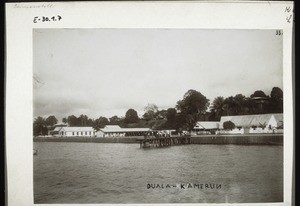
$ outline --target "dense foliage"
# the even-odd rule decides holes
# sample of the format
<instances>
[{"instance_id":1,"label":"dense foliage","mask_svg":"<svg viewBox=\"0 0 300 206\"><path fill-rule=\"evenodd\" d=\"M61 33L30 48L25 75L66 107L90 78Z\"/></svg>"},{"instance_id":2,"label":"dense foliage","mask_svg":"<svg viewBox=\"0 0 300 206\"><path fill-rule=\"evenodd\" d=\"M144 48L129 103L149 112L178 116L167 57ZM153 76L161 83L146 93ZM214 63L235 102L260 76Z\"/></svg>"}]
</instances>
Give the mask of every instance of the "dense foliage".
<instances>
[{"instance_id":1,"label":"dense foliage","mask_svg":"<svg viewBox=\"0 0 300 206\"><path fill-rule=\"evenodd\" d=\"M231 121L225 121L223 124L223 128L226 130L231 130L235 128L235 124Z\"/></svg>"},{"instance_id":2,"label":"dense foliage","mask_svg":"<svg viewBox=\"0 0 300 206\"><path fill-rule=\"evenodd\" d=\"M182 127L186 130L191 130L194 126L196 122L200 120L202 115L204 115L209 105L209 100L203 95L199 92L195 90L189 90L184 94L183 99L178 101L176 107L177 109L180 113L182 120Z\"/></svg>"},{"instance_id":3,"label":"dense foliage","mask_svg":"<svg viewBox=\"0 0 300 206\"><path fill-rule=\"evenodd\" d=\"M157 105L153 104L148 104L145 108L144 110L145 112L143 116L144 119L148 121L151 120L155 119L157 117L158 113L158 109Z\"/></svg>"},{"instance_id":4,"label":"dense foliage","mask_svg":"<svg viewBox=\"0 0 300 206\"><path fill-rule=\"evenodd\" d=\"M115 115L109 118L100 116L98 119L92 119L83 114L78 117L72 115L62 118L62 122L71 126L92 126L96 131L104 127L109 124L114 125L118 125L122 127L149 127L153 129L176 129L177 131L190 130L194 127L197 121L220 121L221 116L274 113L283 113L283 91L277 87L273 87L270 95L266 95L263 91L259 90L256 91L248 97L241 94L227 97L218 96L209 105L209 99L199 92L195 90L188 90L184 95L182 99L178 101L175 107L161 110L154 104L149 104L145 107L143 117L139 118L136 110L132 109L128 109L124 117L119 117ZM52 130L58 121L54 115L51 115L46 118L40 117L35 118L33 124L33 132L34 136L41 135L47 135L49 130ZM233 126L229 124L229 129Z\"/></svg>"},{"instance_id":5,"label":"dense foliage","mask_svg":"<svg viewBox=\"0 0 300 206\"><path fill-rule=\"evenodd\" d=\"M135 123L139 121L139 118L137 113L134 109L130 109L126 112L125 117L125 123Z\"/></svg>"}]
</instances>

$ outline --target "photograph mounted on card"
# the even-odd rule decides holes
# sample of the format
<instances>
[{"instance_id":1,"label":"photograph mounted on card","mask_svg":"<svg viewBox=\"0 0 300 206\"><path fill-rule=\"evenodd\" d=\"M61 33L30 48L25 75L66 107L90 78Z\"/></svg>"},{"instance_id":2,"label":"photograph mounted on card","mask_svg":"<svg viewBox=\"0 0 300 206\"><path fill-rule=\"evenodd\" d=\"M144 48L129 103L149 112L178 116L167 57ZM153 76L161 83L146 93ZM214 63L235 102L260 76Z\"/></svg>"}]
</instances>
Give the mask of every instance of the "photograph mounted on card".
<instances>
[{"instance_id":1,"label":"photograph mounted on card","mask_svg":"<svg viewBox=\"0 0 300 206\"><path fill-rule=\"evenodd\" d=\"M292 199L293 122L292 71L291 57L292 45L293 4L289 2L241 2L237 3L177 2L88 2L52 3L7 3L7 96L6 101L8 202L13 206L21 203L40 204L174 204L187 203L229 205L266 204L291 205ZM26 190L17 189L26 185ZM24 131L21 136L17 131Z\"/></svg>"}]
</instances>

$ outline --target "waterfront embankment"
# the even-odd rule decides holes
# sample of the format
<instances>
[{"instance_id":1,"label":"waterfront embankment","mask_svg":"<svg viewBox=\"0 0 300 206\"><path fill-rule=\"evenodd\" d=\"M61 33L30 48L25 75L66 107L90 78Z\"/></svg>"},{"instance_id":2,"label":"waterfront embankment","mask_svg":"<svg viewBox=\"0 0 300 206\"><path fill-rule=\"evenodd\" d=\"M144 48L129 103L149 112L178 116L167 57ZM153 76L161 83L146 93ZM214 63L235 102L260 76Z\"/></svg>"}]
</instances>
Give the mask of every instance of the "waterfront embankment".
<instances>
[{"instance_id":1,"label":"waterfront embankment","mask_svg":"<svg viewBox=\"0 0 300 206\"><path fill-rule=\"evenodd\" d=\"M191 144L227 144L256 145L283 145L283 134L245 134L243 135L206 135L192 136L191 139Z\"/></svg>"},{"instance_id":2,"label":"waterfront embankment","mask_svg":"<svg viewBox=\"0 0 300 206\"><path fill-rule=\"evenodd\" d=\"M105 138L101 137L47 137L37 136L39 137L34 137L33 140L35 142L80 142L85 143L83 142L90 143L137 143L137 141L136 141L138 137L109 137Z\"/></svg>"},{"instance_id":3,"label":"waterfront embankment","mask_svg":"<svg viewBox=\"0 0 300 206\"><path fill-rule=\"evenodd\" d=\"M263 145L283 145L283 134L246 134L242 135L203 135L191 136L191 144L247 144L252 145L250 144ZM138 143L137 139L144 137L109 137L105 138L95 137L46 137L40 136L38 137L34 137L33 140L35 142L70 142L105 143ZM165 138L164 136L159 138Z\"/></svg>"}]
</instances>

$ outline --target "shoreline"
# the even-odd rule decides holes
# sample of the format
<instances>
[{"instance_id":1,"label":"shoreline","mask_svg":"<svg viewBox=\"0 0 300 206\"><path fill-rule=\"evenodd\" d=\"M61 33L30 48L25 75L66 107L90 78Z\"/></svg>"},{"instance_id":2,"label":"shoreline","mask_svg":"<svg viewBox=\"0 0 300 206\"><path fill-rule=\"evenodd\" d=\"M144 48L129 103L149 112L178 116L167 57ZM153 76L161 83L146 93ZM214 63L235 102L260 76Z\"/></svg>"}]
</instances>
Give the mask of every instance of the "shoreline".
<instances>
[{"instance_id":1,"label":"shoreline","mask_svg":"<svg viewBox=\"0 0 300 206\"><path fill-rule=\"evenodd\" d=\"M191 144L230 144L253 145L283 145L283 134L245 134L241 135L199 135L191 136ZM67 142L90 143L129 143L134 144L134 143L138 144L137 140L144 137L139 136L117 137L105 137L107 138L99 137L55 137L39 136L33 138L33 142Z\"/></svg>"}]
</instances>

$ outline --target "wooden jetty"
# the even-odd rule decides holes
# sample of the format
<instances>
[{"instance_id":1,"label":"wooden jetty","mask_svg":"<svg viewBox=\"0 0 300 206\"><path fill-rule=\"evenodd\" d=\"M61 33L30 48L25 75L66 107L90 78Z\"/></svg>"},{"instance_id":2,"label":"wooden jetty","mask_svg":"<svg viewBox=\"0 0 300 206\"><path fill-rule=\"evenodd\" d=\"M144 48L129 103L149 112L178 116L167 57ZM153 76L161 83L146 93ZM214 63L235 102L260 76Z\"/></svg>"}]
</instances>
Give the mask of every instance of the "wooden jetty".
<instances>
[{"instance_id":1,"label":"wooden jetty","mask_svg":"<svg viewBox=\"0 0 300 206\"><path fill-rule=\"evenodd\" d=\"M191 143L191 136L186 135L184 136L178 136L166 137L148 136L144 136L144 138L140 138L135 141L138 141L140 144L140 148L149 148L162 147L166 147L174 145L192 144Z\"/></svg>"}]
</instances>

